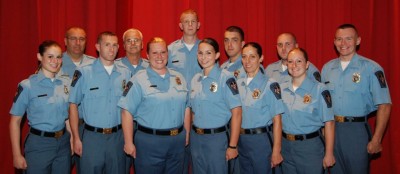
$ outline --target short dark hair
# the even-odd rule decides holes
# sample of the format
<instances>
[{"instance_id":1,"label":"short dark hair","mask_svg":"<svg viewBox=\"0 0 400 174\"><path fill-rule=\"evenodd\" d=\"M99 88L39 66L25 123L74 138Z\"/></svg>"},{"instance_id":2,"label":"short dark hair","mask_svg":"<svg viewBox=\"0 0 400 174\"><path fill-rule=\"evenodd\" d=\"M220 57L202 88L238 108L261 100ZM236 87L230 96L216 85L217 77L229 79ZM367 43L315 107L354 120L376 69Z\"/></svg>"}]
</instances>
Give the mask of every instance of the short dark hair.
<instances>
[{"instance_id":1,"label":"short dark hair","mask_svg":"<svg viewBox=\"0 0 400 174\"><path fill-rule=\"evenodd\" d=\"M243 40L245 39L243 30L239 27L237 26L230 26L228 27L227 27L225 31L234 32L240 33L239 34L241 38L241 41L245 41Z\"/></svg>"},{"instance_id":2,"label":"short dark hair","mask_svg":"<svg viewBox=\"0 0 400 174\"><path fill-rule=\"evenodd\" d=\"M98 35L97 40L97 44L100 44L101 40L102 42L102 37L105 36L118 36L113 32L109 31L105 31L103 32L102 32Z\"/></svg>"},{"instance_id":3,"label":"short dark hair","mask_svg":"<svg viewBox=\"0 0 400 174\"><path fill-rule=\"evenodd\" d=\"M351 28L355 30L356 34L357 37L358 35L358 31L356 27L352 24L347 23L345 24L340 25L337 29L344 29Z\"/></svg>"},{"instance_id":4,"label":"short dark hair","mask_svg":"<svg viewBox=\"0 0 400 174\"><path fill-rule=\"evenodd\" d=\"M293 51L297 50L301 52L302 52L303 55L307 62L309 60L308 55L305 49L301 48L292 48L294 49L290 50L288 54L289 54Z\"/></svg>"},{"instance_id":5,"label":"short dark hair","mask_svg":"<svg viewBox=\"0 0 400 174\"><path fill-rule=\"evenodd\" d=\"M218 53L219 51L219 47L218 43L215 39L211 38L206 38L202 40L202 42L201 40L199 44L204 43L206 43L212 46L213 47L215 52Z\"/></svg>"},{"instance_id":6,"label":"short dark hair","mask_svg":"<svg viewBox=\"0 0 400 174\"><path fill-rule=\"evenodd\" d=\"M248 42L250 43L246 43L243 47L242 50L247 47L251 47L255 48L259 57L261 58L262 54L262 47L256 42Z\"/></svg>"},{"instance_id":7,"label":"short dark hair","mask_svg":"<svg viewBox=\"0 0 400 174\"><path fill-rule=\"evenodd\" d=\"M47 40L43 41L39 46L38 49L38 53L42 56L43 56L45 51L50 47L55 46L60 48L61 50L61 46L55 41L51 40Z\"/></svg>"}]
</instances>

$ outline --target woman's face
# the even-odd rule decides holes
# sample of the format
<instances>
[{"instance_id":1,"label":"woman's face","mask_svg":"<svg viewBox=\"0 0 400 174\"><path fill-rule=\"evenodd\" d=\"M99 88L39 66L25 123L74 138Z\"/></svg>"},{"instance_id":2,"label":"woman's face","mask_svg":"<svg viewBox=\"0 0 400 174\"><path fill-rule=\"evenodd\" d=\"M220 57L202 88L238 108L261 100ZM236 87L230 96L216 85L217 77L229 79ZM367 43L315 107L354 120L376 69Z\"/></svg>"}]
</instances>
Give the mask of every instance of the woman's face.
<instances>
[{"instance_id":1,"label":"woman's face","mask_svg":"<svg viewBox=\"0 0 400 174\"><path fill-rule=\"evenodd\" d=\"M303 53L299 50L296 49L296 50L291 51L288 56L288 70L290 74L293 78L296 78L306 76L307 68L308 70L309 63L305 58Z\"/></svg>"},{"instance_id":2,"label":"woman's face","mask_svg":"<svg viewBox=\"0 0 400 174\"><path fill-rule=\"evenodd\" d=\"M248 74L252 74L254 75L258 70L263 59L263 57L259 55L258 56L257 49L251 46L246 46L242 51L242 61L243 67Z\"/></svg>"},{"instance_id":3,"label":"woman's face","mask_svg":"<svg viewBox=\"0 0 400 174\"><path fill-rule=\"evenodd\" d=\"M215 63L215 61L219 58L220 52L216 53L215 50L212 45L211 45L207 43L200 43L197 55L199 64L204 68L202 69L207 69L213 67L213 66Z\"/></svg>"},{"instance_id":4,"label":"woman's face","mask_svg":"<svg viewBox=\"0 0 400 174\"><path fill-rule=\"evenodd\" d=\"M60 70L62 62L62 51L60 47L56 46L49 46L42 55L39 52L37 55L39 61L41 61L42 71L46 74L55 74Z\"/></svg>"}]
</instances>

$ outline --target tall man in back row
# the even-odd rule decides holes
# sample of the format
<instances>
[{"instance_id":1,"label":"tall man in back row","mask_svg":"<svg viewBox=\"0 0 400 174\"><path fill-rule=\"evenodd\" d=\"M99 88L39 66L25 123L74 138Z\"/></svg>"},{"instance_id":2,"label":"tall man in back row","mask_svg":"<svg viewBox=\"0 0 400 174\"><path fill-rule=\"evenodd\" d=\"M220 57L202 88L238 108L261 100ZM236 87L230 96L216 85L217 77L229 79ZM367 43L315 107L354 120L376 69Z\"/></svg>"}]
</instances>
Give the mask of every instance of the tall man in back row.
<instances>
[{"instance_id":1,"label":"tall man in back row","mask_svg":"<svg viewBox=\"0 0 400 174\"><path fill-rule=\"evenodd\" d=\"M374 61L357 54L357 48L361 42L361 38L358 34L356 27L351 24L343 24L337 28L334 40L334 44L339 55L339 57L330 61L323 66L322 73L322 82L326 84L331 94L336 123L335 128L335 142L334 153L336 160L336 164L331 170L331 174L364 174L369 173L369 154L374 154L379 153L382 149L381 142L388 122L391 109L391 100L388 87L382 67ZM371 112L376 111L376 125L374 133L371 133L367 119L368 116Z\"/></svg>"}]
</instances>

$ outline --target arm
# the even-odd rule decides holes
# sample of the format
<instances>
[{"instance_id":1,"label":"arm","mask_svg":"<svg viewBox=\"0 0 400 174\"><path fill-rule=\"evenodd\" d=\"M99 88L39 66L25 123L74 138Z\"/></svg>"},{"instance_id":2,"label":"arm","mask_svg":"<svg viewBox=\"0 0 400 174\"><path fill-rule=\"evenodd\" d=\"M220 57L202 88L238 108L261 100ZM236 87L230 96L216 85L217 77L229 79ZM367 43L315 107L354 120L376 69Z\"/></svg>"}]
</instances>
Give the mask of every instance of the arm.
<instances>
[{"instance_id":1,"label":"arm","mask_svg":"<svg viewBox=\"0 0 400 174\"><path fill-rule=\"evenodd\" d=\"M70 135L70 144L71 148L70 146L71 150L71 155L75 154L74 153L73 138L70 125L69 120L69 119L65 121L66 129Z\"/></svg>"},{"instance_id":2,"label":"arm","mask_svg":"<svg viewBox=\"0 0 400 174\"><path fill-rule=\"evenodd\" d=\"M381 152L382 151L382 147L381 143L389 118L391 110L391 104L380 104L378 107L376 122L375 132L374 133L372 139L368 144L367 147L368 153L372 154Z\"/></svg>"},{"instance_id":3,"label":"arm","mask_svg":"<svg viewBox=\"0 0 400 174\"><path fill-rule=\"evenodd\" d=\"M282 135L282 125L281 114L277 115L273 118L273 143L272 152L271 163L271 167L275 167L280 164L283 160L283 158L281 154Z\"/></svg>"},{"instance_id":4,"label":"arm","mask_svg":"<svg viewBox=\"0 0 400 174\"><path fill-rule=\"evenodd\" d=\"M127 154L132 156L132 157L136 158L136 149L134 144L133 143L133 132L134 128L133 121L133 117L130 112L124 109L123 108L121 113L122 119L122 126L124 138L124 142L125 142L124 146L124 150Z\"/></svg>"},{"instance_id":5,"label":"arm","mask_svg":"<svg viewBox=\"0 0 400 174\"><path fill-rule=\"evenodd\" d=\"M185 145L186 147L189 143L189 139L191 124L191 111L189 107L188 106L185 110L184 123L184 127L186 131L186 141Z\"/></svg>"},{"instance_id":6,"label":"arm","mask_svg":"<svg viewBox=\"0 0 400 174\"><path fill-rule=\"evenodd\" d=\"M324 128L325 134L325 155L323 161L323 167L326 168L333 166L335 163L335 158L333 153L334 149L334 142L335 126L335 122L333 121L327 121L329 122L325 122L325 130Z\"/></svg>"},{"instance_id":7,"label":"arm","mask_svg":"<svg viewBox=\"0 0 400 174\"><path fill-rule=\"evenodd\" d=\"M69 117L70 127L72 134L73 145L74 151L77 155L81 156L82 154L82 143L80 138L78 125L79 119L78 112L78 108L77 104L73 103L70 103L69 112Z\"/></svg>"},{"instance_id":8,"label":"arm","mask_svg":"<svg viewBox=\"0 0 400 174\"><path fill-rule=\"evenodd\" d=\"M240 107L236 107L231 110L232 114L232 116L230 124L231 125L230 129L231 131L229 143L229 144L227 145L237 147L235 148L228 148L226 152L226 160L229 160L237 157L238 153L237 146L240 132L242 117L242 108Z\"/></svg>"},{"instance_id":9,"label":"arm","mask_svg":"<svg viewBox=\"0 0 400 174\"><path fill-rule=\"evenodd\" d=\"M25 159L22 154L20 146L20 134L21 136L20 126L22 118L21 116L16 116L12 115L10 121L9 127L10 131L10 136L12 148L13 159L14 167L18 169L25 169L27 168L27 164Z\"/></svg>"}]
</instances>

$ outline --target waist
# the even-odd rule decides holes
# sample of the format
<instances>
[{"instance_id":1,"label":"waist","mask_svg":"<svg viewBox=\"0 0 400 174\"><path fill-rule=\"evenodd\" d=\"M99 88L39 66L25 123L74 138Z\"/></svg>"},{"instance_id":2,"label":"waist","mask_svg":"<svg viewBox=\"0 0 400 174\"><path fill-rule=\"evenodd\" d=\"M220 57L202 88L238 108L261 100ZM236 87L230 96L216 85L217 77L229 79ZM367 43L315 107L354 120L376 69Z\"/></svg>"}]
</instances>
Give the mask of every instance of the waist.
<instances>
[{"instance_id":1,"label":"waist","mask_svg":"<svg viewBox=\"0 0 400 174\"><path fill-rule=\"evenodd\" d=\"M156 135L171 136L175 136L179 134L183 129L183 125L178 128L168 129L154 129L142 126L139 124L137 124L137 130L141 131L145 133Z\"/></svg>"},{"instance_id":2,"label":"waist","mask_svg":"<svg viewBox=\"0 0 400 174\"><path fill-rule=\"evenodd\" d=\"M53 132L42 131L34 128L32 126L30 129L30 133L34 134L35 135L42 136L46 137L59 138L63 135L64 135L65 131L65 128L64 128L61 130Z\"/></svg>"},{"instance_id":3,"label":"waist","mask_svg":"<svg viewBox=\"0 0 400 174\"><path fill-rule=\"evenodd\" d=\"M336 122L366 122L367 119L366 116L358 117L351 117L347 116L335 115L334 118Z\"/></svg>"},{"instance_id":4,"label":"waist","mask_svg":"<svg viewBox=\"0 0 400 174\"><path fill-rule=\"evenodd\" d=\"M116 126L109 128L100 128L91 126L87 124L86 125L85 123L84 128L87 130L99 133L106 134L111 134L116 132L121 129L122 129L122 125L120 124Z\"/></svg>"},{"instance_id":5,"label":"waist","mask_svg":"<svg viewBox=\"0 0 400 174\"><path fill-rule=\"evenodd\" d=\"M240 133L241 134L259 134L267 132L271 132L272 130L272 125L269 126L256 128L245 129L241 128Z\"/></svg>"},{"instance_id":6,"label":"waist","mask_svg":"<svg viewBox=\"0 0 400 174\"><path fill-rule=\"evenodd\" d=\"M291 141L302 141L307 139L311 139L319 136L320 135L319 131L317 131L307 134L288 134L284 132L282 132L282 136L288 140Z\"/></svg>"},{"instance_id":7,"label":"waist","mask_svg":"<svg viewBox=\"0 0 400 174\"><path fill-rule=\"evenodd\" d=\"M205 129L197 127L194 125L193 124L192 129L198 134L212 134L224 132L228 130L227 125L222 126L217 128L213 128Z\"/></svg>"}]
</instances>

